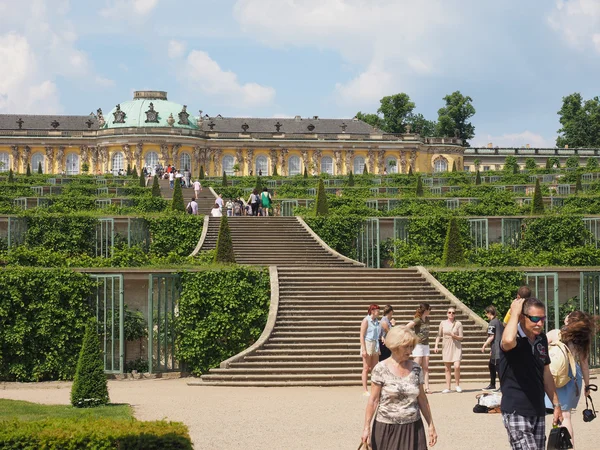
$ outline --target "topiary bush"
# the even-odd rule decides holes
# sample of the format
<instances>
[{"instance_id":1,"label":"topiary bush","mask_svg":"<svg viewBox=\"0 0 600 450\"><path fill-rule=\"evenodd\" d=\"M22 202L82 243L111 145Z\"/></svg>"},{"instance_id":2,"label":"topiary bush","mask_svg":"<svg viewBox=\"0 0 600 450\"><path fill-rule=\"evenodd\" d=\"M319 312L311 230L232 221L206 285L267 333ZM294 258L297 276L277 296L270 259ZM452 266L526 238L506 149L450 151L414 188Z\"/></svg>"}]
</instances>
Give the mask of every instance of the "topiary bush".
<instances>
[{"instance_id":1,"label":"topiary bush","mask_svg":"<svg viewBox=\"0 0 600 450\"><path fill-rule=\"evenodd\" d=\"M328 208L328 204L323 181L321 178L318 185L315 210L315 216L327 216L329 213Z\"/></svg>"},{"instance_id":2,"label":"topiary bush","mask_svg":"<svg viewBox=\"0 0 600 450\"><path fill-rule=\"evenodd\" d=\"M544 213L544 207L542 194L540 185L539 178L536 178L536 182L535 186L531 209L531 214L535 215Z\"/></svg>"},{"instance_id":3,"label":"topiary bush","mask_svg":"<svg viewBox=\"0 0 600 450\"><path fill-rule=\"evenodd\" d=\"M417 197L422 197L424 192L423 191L423 184L422 180L420 176L417 177L417 182L416 189L415 193Z\"/></svg>"},{"instance_id":4,"label":"topiary bush","mask_svg":"<svg viewBox=\"0 0 600 450\"><path fill-rule=\"evenodd\" d=\"M156 174L153 179L152 190L152 196L155 197L162 197L158 177Z\"/></svg>"},{"instance_id":5,"label":"topiary bush","mask_svg":"<svg viewBox=\"0 0 600 450\"><path fill-rule=\"evenodd\" d=\"M227 175L225 171L223 171L222 178L222 186L224 187L228 185Z\"/></svg>"},{"instance_id":6,"label":"topiary bush","mask_svg":"<svg viewBox=\"0 0 600 450\"><path fill-rule=\"evenodd\" d=\"M97 323L95 319L90 319L87 325L78 361L74 379L71 391L71 404L75 407L92 407L109 404L109 398L107 380L104 370L104 355L100 345L100 341L97 329Z\"/></svg>"},{"instance_id":7,"label":"topiary bush","mask_svg":"<svg viewBox=\"0 0 600 450\"><path fill-rule=\"evenodd\" d=\"M461 239L460 230L456 218L452 217L449 221L447 231L442 259L442 266L452 266L464 264L464 250Z\"/></svg>"},{"instance_id":8,"label":"topiary bush","mask_svg":"<svg viewBox=\"0 0 600 450\"><path fill-rule=\"evenodd\" d=\"M180 179L176 179L175 182L172 201L171 204L171 210L178 212L185 212L185 207L182 190Z\"/></svg>"},{"instance_id":9,"label":"topiary bush","mask_svg":"<svg viewBox=\"0 0 600 450\"><path fill-rule=\"evenodd\" d=\"M40 160L38 163L37 172L39 174L43 174L42 164Z\"/></svg>"},{"instance_id":10,"label":"topiary bush","mask_svg":"<svg viewBox=\"0 0 600 450\"><path fill-rule=\"evenodd\" d=\"M481 185L481 177L480 172L481 171L477 170L475 180L475 185Z\"/></svg>"},{"instance_id":11,"label":"topiary bush","mask_svg":"<svg viewBox=\"0 0 600 450\"><path fill-rule=\"evenodd\" d=\"M145 188L146 186L146 178L143 171L140 172L139 181L139 185L140 187Z\"/></svg>"},{"instance_id":12,"label":"topiary bush","mask_svg":"<svg viewBox=\"0 0 600 450\"><path fill-rule=\"evenodd\" d=\"M217 240L216 247L215 262L222 263L236 263L235 259L231 237L231 233L228 224L227 216L223 215L221 218L219 232Z\"/></svg>"},{"instance_id":13,"label":"topiary bush","mask_svg":"<svg viewBox=\"0 0 600 450\"><path fill-rule=\"evenodd\" d=\"M347 186L351 187L355 185L354 175L352 171L350 171L348 175L348 177Z\"/></svg>"}]
</instances>

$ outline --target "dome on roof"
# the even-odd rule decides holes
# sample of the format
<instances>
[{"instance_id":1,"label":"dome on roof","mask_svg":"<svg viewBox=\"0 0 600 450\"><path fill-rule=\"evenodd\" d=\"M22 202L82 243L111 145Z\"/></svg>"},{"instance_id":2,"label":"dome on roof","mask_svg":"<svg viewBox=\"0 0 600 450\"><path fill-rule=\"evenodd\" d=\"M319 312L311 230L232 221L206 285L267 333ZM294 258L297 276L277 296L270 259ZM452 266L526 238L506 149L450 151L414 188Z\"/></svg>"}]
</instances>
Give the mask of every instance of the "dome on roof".
<instances>
[{"instance_id":1,"label":"dome on roof","mask_svg":"<svg viewBox=\"0 0 600 450\"><path fill-rule=\"evenodd\" d=\"M167 92L161 91L135 91L133 100L124 102L117 105L107 114L104 117L105 124L102 128L158 127L177 128L198 129L197 118L187 112L187 107L178 103L167 101Z\"/></svg>"}]
</instances>

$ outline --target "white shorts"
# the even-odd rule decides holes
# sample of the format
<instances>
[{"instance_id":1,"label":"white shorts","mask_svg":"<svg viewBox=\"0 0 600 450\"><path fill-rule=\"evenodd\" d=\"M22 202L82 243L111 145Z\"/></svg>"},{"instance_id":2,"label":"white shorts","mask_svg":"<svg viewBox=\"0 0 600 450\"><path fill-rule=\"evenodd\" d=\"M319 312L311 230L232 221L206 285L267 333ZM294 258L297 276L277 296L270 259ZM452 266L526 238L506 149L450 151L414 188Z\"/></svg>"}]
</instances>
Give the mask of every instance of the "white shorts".
<instances>
[{"instance_id":1,"label":"white shorts","mask_svg":"<svg viewBox=\"0 0 600 450\"><path fill-rule=\"evenodd\" d=\"M365 348L367 355L378 355L379 353L377 350L377 341L373 341L367 340L365 342Z\"/></svg>"},{"instance_id":2,"label":"white shorts","mask_svg":"<svg viewBox=\"0 0 600 450\"><path fill-rule=\"evenodd\" d=\"M417 344L413 350L411 357L419 357L430 356L430 350L429 345L423 344Z\"/></svg>"}]
</instances>

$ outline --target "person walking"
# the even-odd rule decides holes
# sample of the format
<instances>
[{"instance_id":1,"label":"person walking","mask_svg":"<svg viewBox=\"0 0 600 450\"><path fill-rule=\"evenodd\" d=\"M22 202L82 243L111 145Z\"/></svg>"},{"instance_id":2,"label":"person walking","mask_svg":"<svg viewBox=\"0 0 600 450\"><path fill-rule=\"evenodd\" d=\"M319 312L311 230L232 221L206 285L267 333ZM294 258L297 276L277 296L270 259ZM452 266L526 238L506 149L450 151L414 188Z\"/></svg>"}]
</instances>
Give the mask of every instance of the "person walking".
<instances>
[{"instance_id":1,"label":"person walking","mask_svg":"<svg viewBox=\"0 0 600 450\"><path fill-rule=\"evenodd\" d=\"M500 380L502 388L501 408L503 423L507 431L510 445L513 450L544 450L546 438L545 433L545 415L544 392L552 399L553 413L553 426L562 422L563 418L554 382L549 366L548 341L543 331L544 323L546 319L544 303L532 296L526 300L522 298L513 300L510 310L510 318L502 335L500 350Z\"/></svg>"},{"instance_id":2,"label":"person walking","mask_svg":"<svg viewBox=\"0 0 600 450\"><path fill-rule=\"evenodd\" d=\"M496 390L496 375L498 371L500 352L500 343L504 326L497 317L497 309L492 305L486 307L485 312L489 322L488 327L488 337L481 349L482 353L485 353L487 346L490 346L490 359L488 365L490 377L490 384L482 390Z\"/></svg>"},{"instance_id":3,"label":"person walking","mask_svg":"<svg viewBox=\"0 0 600 450\"><path fill-rule=\"evenodd\" d=\"M214 217L222 217L222 211L218 204L216 202L211 210L211 216Z\"/></svg>"},{"instance_id":4,"label":"person walking","mask_svg":"<svg viewBox=\"0 0 600 450\"><path fill-rule=\"evenodd\" d=\"M431 306L427 303L421 303L415 313L414 319L407 324L407 328L413 329L419 339L411 355L420 366L422 367L424 375L424 389L426 394L430 394L431 392L429 388L429 368L430 352L429 343L430 325L429 316L431 312Z\"/></svg>"},{"instance_id":5,"label":"person walking","mask_svg":"<svg viewBox=\"0 0 600 450\"><path fill-rule=\"evenodd\" d=\"M219 208L221 212L222 212L224 204L223 197L222 199L222 194L218 194L216 201L215 201Z\"/></svg>"},{"instance_id":6,"label":"person walking","mask_svg":"<svg viewBox=\"0 0 600 450\"><path fill-rule=\"evenodd\" d=\"M369 394L367 383L368 375L378 361L380 349L379 345L380 325L379 316L380 310L379 306L375 304L371 304L368 309L367 316L361 321L360 336L360 343L361 347L360 352L362 358L363 366L362 374L361 378L364 391L363 395L368 396Z\"/></svg>"},{"instance_id":7,"label":"person walking","mask_svg":"<svg viewBox=\"0 0 600 450\"><path fill-rule=\"evenodd\" d=\"M272 199L271 195L268 191L268 187L264 187L262 192L261 195L261 202L263 211L263 215L268 217L269 215L269 210L271 207L272 203Z\"/></svg>"},{"instance_id":8,"label":"person walking","mask_svg":"<svg viewBox=\"0 0 600 450\"><path fill-rule=\"evenodd\" d=\"M199 180L197 180L193 182L193 187L196 199L197 198L199 198L199 195L202 189L202 186Z\"/></svg>"},{"instance_id":9,"label":"person walking","mask_svg":"<svg viewBox=\"0 0 600 450\"><path fill-rule=\"evenodd\" d=\"M379 360L380 362L386 359L391 356L391 352L385 344L385 339L392 326L396 325L395 324L395 320L393 319L393 315L394 311L391 305L385 305L383 311L383 316L381 320L380 339L380 353Z\"/></svg>"},{"instance_id":10,"label":"person walking","mask_svg":"<svg viewBox=\"0 0 600 450\"><path fill-rule=\"evenodd\" d=\"M251 205L252 214L250 215L256 216L258 215L258 211L260 204L258 190L255 188L252 192L249 198L247 203Z\"/></svg>"},{"instance_id":11,"label":"person walking","mask_svg":"<svg viewBox=\"0 0 600 450\"><path fill-rule=\"evenodd\" d=\"M198 215L198 205L194 196L190 201L186 207L186 210L187 212L192 214L193 215Z\"/></svg>"},{"instance_id":12,"label":"person walking","mask_svg":"<svg viewBox=\"0 0 600 450\"><path fill-rule=\"evenodd\" d=\"M169 178L169 185L171 189L174 189L175 176L174 171L170 170L168 174Z\"/></svg>"},{"instance_id":13,"label":"person walking","mask_svg":"<svg viewBox=\"0 0 600 450\"><path fill-rule=\"evenodd\" d=\"M451 367L454 366L454 375L457 393L461 393L460 380L460 362L462 358L462 351L463 329L461 322L455 319L456 311L455 307L449 307L447 313L447 319L440 323L438 333L435 344L434 352L437 353L439 340L443 337L442 344L442 357L445 368L446 389L443 390L442 393L451 393Z\"/></svg>"},{"instance_id":14,"label":"person walking","mask_svg":"<svg viewBox=\"0 0 600 450\"><path fill-rule=\"evenodd\" d=\"M434 446L437 441L437 433L434 425L430 406L423 388L423 370L416 362L410 360L411 352L419 339L413 331L404 327L393 327L387 335L386 341L391 353L391 357L378 363L373 370L371 378L372 390L366 406L364 428L361 441L371 445L372 450L404 449L427 450L427 444ZM425 418L428 428L426 434L421 415Z\"/></svg>"},{"instance_id":15,"label":"person walking","mask_svg":"<svg viewBox=\"0 0 600 450\"><path fill-rule=\"evenodd\" d=\"M574 434L571 411L577 407L582 392L587 397L591 390L590 386L589 355L595 332L595 325L591 316L581 311L574 311L565 317L563 327L559 330L555 329L548 332L547 337L550 346L559 342L563 343L571 354L575 364L575 374L572 370L568 355L564 355L567 363L569 381L561 387L557 387L556 390L562 413L563 419L562 425L568 428L571 435L573 446L575 446ZM548 397L546 397L546 408L552 407ZM556 385L556 376L554 378Z\"/></svg>"}]
</instances>

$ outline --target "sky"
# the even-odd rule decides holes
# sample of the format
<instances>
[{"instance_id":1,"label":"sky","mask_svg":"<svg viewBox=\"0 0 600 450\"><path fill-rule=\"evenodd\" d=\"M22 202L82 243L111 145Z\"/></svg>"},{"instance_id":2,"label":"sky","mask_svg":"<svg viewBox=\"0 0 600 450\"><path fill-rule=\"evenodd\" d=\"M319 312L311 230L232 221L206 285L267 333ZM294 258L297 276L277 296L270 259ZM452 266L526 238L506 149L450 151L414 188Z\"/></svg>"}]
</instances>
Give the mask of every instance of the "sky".
<instances>
[{"instance_id":1,"label":"sky","mask_svg":"<svg viewBox=\"0 0 600 450\"><path fill-rule=\"evenodd\" d=\"M553 147L560 127L558 113L564 96L578 91L586 100L598 95L600 64L600 0L265 0L97 0L93 2L60 0L0 1L0 113L85 115L101 107L107 113L118 103L131 100L135 90L167 90L169 100L188 105L190 113L242 117L301 117L351 118L359 111L376 113L381 97L405 91L416 104L415 112L437 120L437 110L444 105L443 97L457 90L471 97L477 112L472 119L476 134L470 145Z\"/></svg>"}]
</instances>

